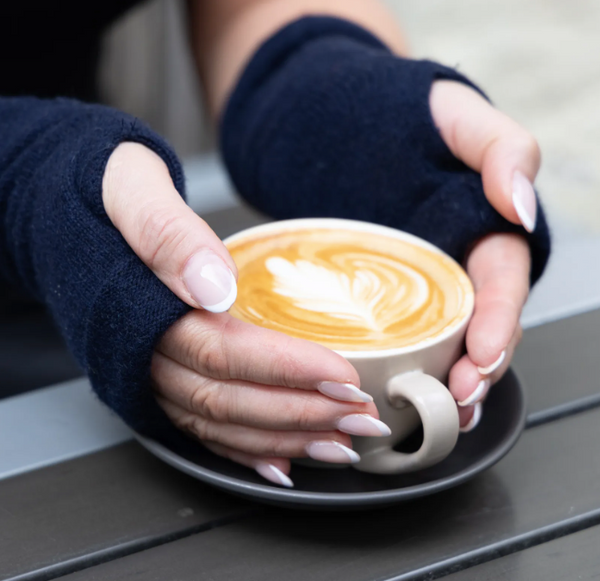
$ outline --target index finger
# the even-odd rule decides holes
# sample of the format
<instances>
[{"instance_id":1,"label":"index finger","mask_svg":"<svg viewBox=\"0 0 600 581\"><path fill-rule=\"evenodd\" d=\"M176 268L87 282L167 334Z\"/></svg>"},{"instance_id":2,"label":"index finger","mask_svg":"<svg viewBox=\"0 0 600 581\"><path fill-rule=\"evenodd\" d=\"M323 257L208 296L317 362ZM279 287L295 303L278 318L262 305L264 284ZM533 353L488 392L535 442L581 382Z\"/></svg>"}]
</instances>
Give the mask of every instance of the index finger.
<instances>
[{"instance_id":1,"label":"index finger","mask_svg":"<svg viewBox=\"0 0 600 581\"><path fill-rule=\"evenodd\" d=\"M495 108L475 90L458 82L441 80L434 83L430 96L431 113L444 141L455 157L482 175L484 191L489 203L505 218L514 224L521 224L530 232L535 229L537 204L533 184L540 166L541 156L539 147L533 136L508 116Z\"/></svg>"},{"instance_id":2,"label":"index finger","mask_svg":"<svg viewBox=\"0 0 600 581\"><path fill-rule=\"evenodd\" d=\"M530 252L527 243L523 237L515 234L492 234L479 242L470 255L467 264L467 271L473 282L475 290L475 310L467 331L466 342L469 358L479 367L481 372L500 361L517 328L522 309L527 299L529 290Z\"/></svg>"},{"instance_id":3,"label":"index finger","mask_svg":"<svg viewBox=\"0 0 600 581\"><path fill-rule=\"evenodd\" d=\"M226 313L215 314L204 311L192 311L170 327L159 344L157 350L172 359L204 376L220 379L237 379L261 384L313 390L343 401L370 402L373 398L360 390L360 379L354 367L343 357L321 345L250 324L239 320Z\"/></svg>"}]
</instances>

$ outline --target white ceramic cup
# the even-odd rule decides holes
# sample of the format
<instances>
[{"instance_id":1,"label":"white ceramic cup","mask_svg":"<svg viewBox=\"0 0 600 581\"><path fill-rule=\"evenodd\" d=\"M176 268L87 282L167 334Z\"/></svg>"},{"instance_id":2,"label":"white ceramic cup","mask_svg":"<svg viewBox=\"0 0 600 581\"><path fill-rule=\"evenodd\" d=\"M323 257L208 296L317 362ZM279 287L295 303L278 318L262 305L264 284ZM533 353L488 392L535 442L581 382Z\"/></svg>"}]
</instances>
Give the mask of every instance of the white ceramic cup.
<instances>
[{"instance_id":1,"label":"white ceramic cup","mask_svg":"<svg viewBox=\"0 0 600 581\"><path fill-rule=\"evenodd\" d=\"M380 419L391 428L391 436L381 438L352 436L354 450L360 454L361 460L352 466L361 471L382 474L396 474L410 472L425 468L443 460L455 447L459 434L459 419L456 403L445 385L449 371L462 355L465 332L474 307L474 291L466 274L456 262L464 278L461 283L465 289L463 314L439 334L415 344L404 347L380 350L350 351L336 351L355 367L361 380L361 389L372 396L380 414ZM329 228L342 228L393 237L430 250L451 260L448 256L435 246L417 237L395 229L359 221L323 218L309 218L268 223L242 231L226 239L225 244L245 238L292 229ZM415 453L402 453L392 450L418 427L422 423L424 436L422 446ZM329 466L325 462L310 465Z\"/></svg>"}]
</instances>

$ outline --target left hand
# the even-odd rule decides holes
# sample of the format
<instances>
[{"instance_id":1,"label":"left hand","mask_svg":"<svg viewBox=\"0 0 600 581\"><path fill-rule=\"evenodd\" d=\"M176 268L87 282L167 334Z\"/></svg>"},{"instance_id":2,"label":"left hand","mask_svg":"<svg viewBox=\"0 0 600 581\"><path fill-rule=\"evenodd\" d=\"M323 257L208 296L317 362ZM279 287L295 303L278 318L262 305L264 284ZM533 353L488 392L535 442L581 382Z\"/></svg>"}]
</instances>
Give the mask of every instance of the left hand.
<instances>
[{"instance_id":1,"label":"left hand","mask_svg":"<svg viewBox=\"0 0 600 581\"><path fill-rule=\"evenodd\" d=\"M529 292L530 252L525 238L516 234L490 234L476 243L464 263L475 288L475 309L466 334L467 353L454 365L449 376L449 388L459 406L460 423L462 431L469 431L477 425L481 412L481 404L492 384L499 380L507 369L522 334L519 318ZM540 152L536 140L514 121L496 109L477 92L465 85L451 81L436 81L430 93L430 105L433 118L445 143L456 157L482 175L484 191L489 202L503 217L515 224L522 224L529 232L535 228L536 200L532 184L540 167Z\"/></svg>"}]
</instances>

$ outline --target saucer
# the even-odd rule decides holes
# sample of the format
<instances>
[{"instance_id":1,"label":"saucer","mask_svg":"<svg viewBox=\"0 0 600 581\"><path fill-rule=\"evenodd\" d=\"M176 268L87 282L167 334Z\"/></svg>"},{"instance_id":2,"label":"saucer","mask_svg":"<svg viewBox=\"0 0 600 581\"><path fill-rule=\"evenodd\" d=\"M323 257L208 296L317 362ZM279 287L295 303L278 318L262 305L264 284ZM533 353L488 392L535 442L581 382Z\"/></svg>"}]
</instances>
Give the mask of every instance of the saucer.
<instances>
[{"instance_id":1,"label":"saucer","mask_svg":"<svg viewBox=\"0 0 600 581\"><path fill-rule=\"evenodd\" d=\"M255 471L218 456L186 438L166 445L136 434L136 439L150 452L172 466L204 482L228 492L265 503L294 508L335 510L340 509L357 509L389 505L436 493L463 483L495 464L514 446L524 429L526 418L525 396L521 383L513 371L509 370L500 382L494 385L485 403L480 423L472 432L460 435L456 447L448 457L434 466L408 474L382 475L363 473L348 467L342 469L316 468L293 464L291 474L295 487L288 489L273 485L259 476ZM419 448L418 433L403 443L399 449L409 451L408 447Z\"/></svg>"}]
</instances>

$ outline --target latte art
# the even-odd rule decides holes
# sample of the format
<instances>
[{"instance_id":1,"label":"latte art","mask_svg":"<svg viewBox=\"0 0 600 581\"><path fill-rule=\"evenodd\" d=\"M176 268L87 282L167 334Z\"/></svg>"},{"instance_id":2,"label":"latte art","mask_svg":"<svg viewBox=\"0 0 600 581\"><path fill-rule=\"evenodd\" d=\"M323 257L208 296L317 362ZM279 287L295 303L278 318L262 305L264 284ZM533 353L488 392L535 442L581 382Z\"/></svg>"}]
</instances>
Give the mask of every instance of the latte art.
<instances>
[{"instance_id":1,"label":"latte art","mask_svg":"<svg viewBox=\"0 0 600 581\"><path fill-rule=\"evenodd\" d=\"M341 351L390 349L410 345L435 336L464 315L467 297L471 291L470 282L456 263L443 255L405 241L374 233L312 227L306 230L284 231L234 241L227 246L238 267L239 273L237 301L230 311L233 316L252 323L316 342Z\"/></svg>"}]
</instances>

